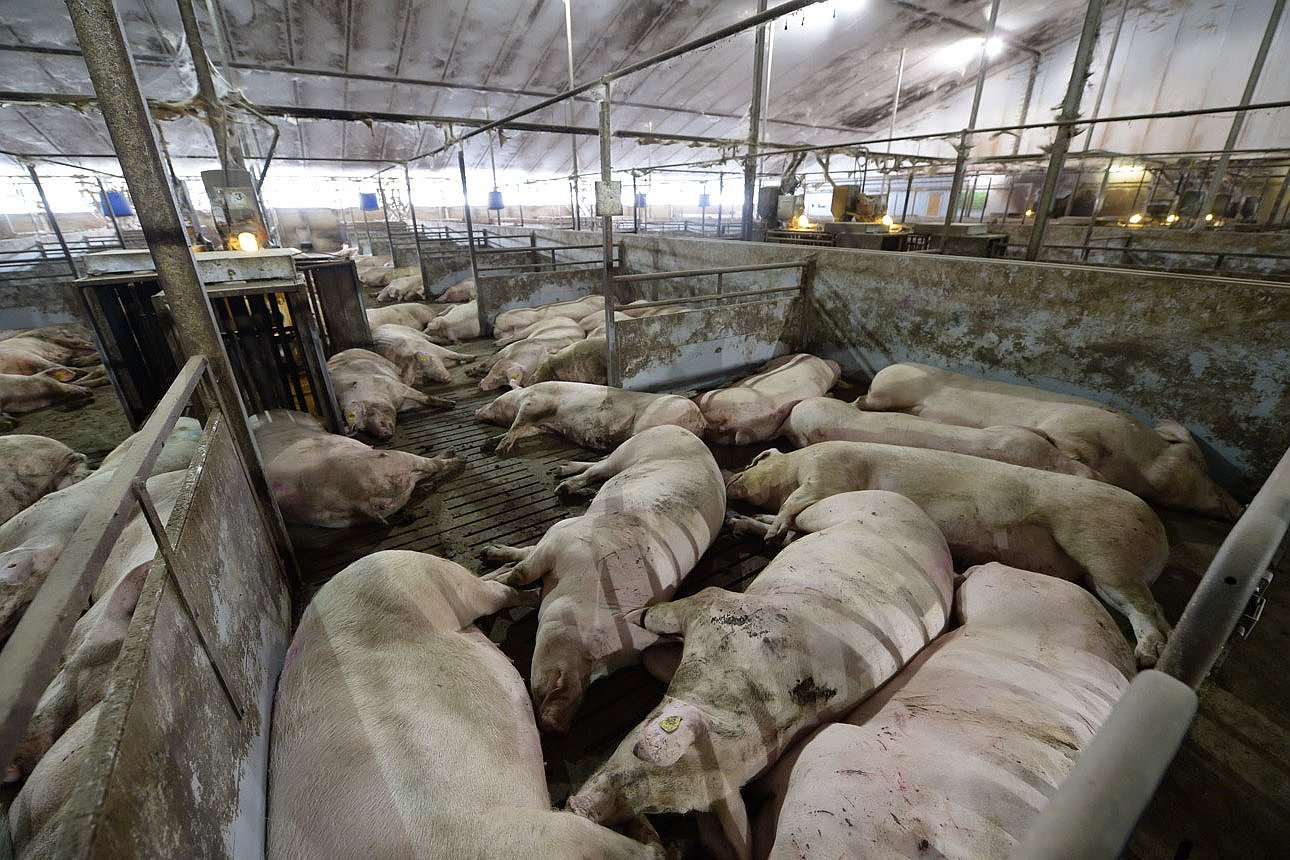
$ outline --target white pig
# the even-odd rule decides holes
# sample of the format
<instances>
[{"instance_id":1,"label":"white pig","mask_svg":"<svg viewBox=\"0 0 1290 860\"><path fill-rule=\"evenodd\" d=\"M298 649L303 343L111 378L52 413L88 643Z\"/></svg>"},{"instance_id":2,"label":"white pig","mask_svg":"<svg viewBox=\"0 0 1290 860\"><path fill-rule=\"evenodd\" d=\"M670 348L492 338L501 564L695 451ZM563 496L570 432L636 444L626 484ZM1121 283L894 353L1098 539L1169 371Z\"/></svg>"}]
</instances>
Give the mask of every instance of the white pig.
<instances>
[{"instance_id":1,"label":"white pig","mask_svg":"<svg viewBox=\"0 0 1290 860\"><path fill-rule=\"evenodd\" d=\"M530 336L506 345L485 363L490 367L488 373L480 382L481 390L493 390L505 384L517 389L532 383L534 372L548 357L568 346L583 340L583 330L574 322L562 318L558 321L547 321L538 325L545 326Z\"/></svg>"},{"instance_id":2,"label":"white pig","mask_svg":"<svg viewBox=\"0 0 1290 860\"><path fill-rule=\"evenodd\" d=\"M493 337L502 337L544 319L563 317L576 322L596 311L604 312L604 296L590 295L578 299L548 304L533 308L514 308L499 313L493 321Z\"/></svg>"},{"instance_id":3,"label":"white pig","mask_svg":"<svg viewBox=\"0 0 1290 860\"><path fill-rule=\"evenodd\" d=\"M265 471L286 522L330 528L341 528L371 521L386 522L387 518L404 507L418 482L434 478L444 479L464 470L464 460L450 452L430 458L398 450L377 450L359 441L327 432L313 416L288 410L273 410L251 418L251 425L262 454Z\"/></svg>"},{"instance_id":4,"label":"white pig","mask_svg":"<svg viewBox=\"0 0 1290 860\"><path fill-rule=\"evenodd\" d=\"M499 583L482 581L456 563L421 553L388 550L360 559L333 578L315 594L293 638L278 684L272 730L267 857L279 859L325 857L533 860L540 857L641 858L656 856L643 845L570 814L551 810L539 741L521 678L507 657L473 624L475 619L521 603L526 597Z\"/></svg>"},{"instance_id":5,"label":"white pig","mask_svg":"<svg viewBox=\"0 0 1290 860\"><path fill-rule=\"evenodd\" d=\"M96 705L67 730L31 774L8 810L9 826L13 840L14 856L20 860L55 857L62 825L67 821L63 810L80 781L81 770L98 722L99 711Z\"/></svg>"},{"instance_id":6,"label":"white pig","mask_svg":"<svg viewBox=\"0 0 1290 860\"><path fill-rule=\"evenodd\" d=\"M472 301L476 299L476 286L474 278L465 278L447 289L435 299L438 301L454 303Z\"/></svg>"},{"instance_id":7,"label":"white pig","mask_svg":"<svg viewBox=\"0 0 1290 860\"><path fill-rule=\"evenodd\" d=\"M377 302L406 302L414 300L424 300L426 296L420 273L416 273L396 278L389 281L376 296Z\"/></svg>"},{"instance_id":8,"label":"white pig","mask_svg":"<svg viewBox=\"0 0 1290 860\"><path fill-rule=\"evenodd\" d=\"M506 585L525 585L541 580L544 586L530 680L541 728L551 732L566 731L590 683L640 659L640 652L657 638L624 617L653 602L669 598L719 532L726 505L721 472L708 449L694 434L677 426L652 427L624 442L609 457L595 464L576 463L562 473L569 476L559 487L562 492L584 492L592 482L606 481L584 515L555 523L534 548L489 547L488 558L514 563L495 576Z\"/></svg>"},{"instance_id":9,"label":"white pig","mask_svg":"<svg viewBox=\"0 0 1290 860\"><path fill-rule=\"evenodd\" d=\"M1226 519L1239 517L1242 507L1222 488L1209 479L1201 451L1185 428L1173 421L1164 421L1154 429L1130 415L1110 409L1093 401L1028 387L984 380L920 364L906 363L888 366L875 375L868 394L855 403L863 409L904 411L933 420L978 427L1002 423L1026 427L1046 435L1062 453L1098 472L1105 480L1162 505Z\"/></svg>"},{"instance_id":10,"label":"white pig","mask_svg":"<svg viewBox=\"0 0 1290 860\"><path fill-rule=\"evenodd\" d=\"M55 369L29 375L0 373L0 419L28 413L53 405L66 402L82 402L93 398L93 393L89 388L60 381L58 378L66 368Z\"/></svg>"},{"instance_id":11,"label":"white pig","mask_svg":"<svg viewBox=\"0 0 1290 860\"><path fill-rule=\"evenodd\" d=\"M754 458L748 469L732 478L728 490L732 498L745 500L764 509L777 510L767 540L783 538L802 510L831 495L857 489L880 488L903 494L922 507L942 529L959 565L998 561L1074 581L1086 575L1099 595L1127 617L1138 641L1136 653L1140 666L1154 665L1170 628L1148 585L1161 573L1169 553L1163 525L1146 503L1127 491L1108 484L949 452L870 443L831 441L783 454L772 448Z\"/></svg>"},{"instance_id":12,"label":"white pig","mask_svg":"<svg viewBox=\"0 0 1290 860\"><path fill-rule=\"evenodd\" d=\"M68 487L87 476L86 457L60 442L43 436L25 435L0 436L0 523L4 522L49 493Z\"/></svg>"},{"instance_id":13,"label":"white pig","mask_svg":"<svg viewBox=\"0 0 1290 860\"><path fill-rule=\"evenodd\" d=\"M398 413L422 405L452 407L453 401L420 392L403 383L399 369L391 362L374 352L361 349L348 349L334 355L326 362L338 402L344 417L346 432L351 435L361 430L381 441L393 437Z\"/></svg>"},{"instance_id":14,"label":"white pig","mask_svg":"<svg viewBox=\"0 0 1290 860\"><path fill-rule=\"evenodd\" d=\"M511 331L495 339L495 345L502 347L528 339L555 337L572 340L578 340L585 337L585 332L580 324L566 317L559 316L539 320L525 327Z\"/></svg>"},{"instance_id":15,"label":"white pig","mask_svg":"<svg viewBox=\"0 0 1290 860\"><path fill-rule=\"evenodd\" d=\"M910 501L893 493L876 491L835 497L802 514L814 533L782 550L742 594L709 587L694 596L647 608L640 623L652 633L683 636L683 654L664 699L570 799L567 807L598 822L613 823L640 812L712 811L717 816L726 846L710 831L706 840L719 856L746 858L750 855L749 823L739 789L776 760L793 740L820 723L842 717L887 680L944 628L951 605L953 567L945 541L933 522Z\"/></svg>"},{"instance_id":16,"label":"white pig","mask_svg":"<svg viewBox=\"0 0 1290 860\"><path fill-rule=\"evenodd\" d=\"M804 354L796 354L774 358L759 368L757 373L723 388L703 393L694 398L708 424L707 438L715 443L741 445L764 441L774 438L793 406L805 398L824 395L837 381L841 372L837 363Z\"/></svg>"},{"instance_id":17,"label":"white pig","mask_svg":"<svg viewBox=\"0 0 1290 860\"><path fill-rule=\"evenodd\" d=\"M590 336L586 339L573 343L547 357L532 374L532 382L557 381L579 382L607 385L607 342L604 336Z\"/></svg>"},{"instance_id":18,"label":"white pig","mask_svg":"<svg viewBox=\"0 0 1290 860\"><path fill-rule=\"evenodd\" d=\"M757 825L758 856L787 860L801 857L969 860L1006 857L1055 792L1084 747L1126 689L1133 673L1131 653L1105 609L1083 588L1038 574L993 563L970 569L954 600L959 627L934 642L878 693L838 723L821 728L796 745L758 783L758 792L770 796Z\"/></svg>"},{"instance_id":19,"label":"white pig","mask_svg":"<svg viewBox=\"0 0 1290 860\"><path fill-rule=\"evenodd\" d=\"M480 337L480 331L477 304L472 301L451 307L430 321L423 329L434 343L456 343Z\"/></svg>"},{"instance_id":20,"label":"white pig","mask_svg":"<svg viewBox=\"0 0 1290 860\"><path fill-rule=\"evenodd\" d=\"M402 325L422 331L437 315L437 310L427 305L413 302L393 305L386 307L370 309L365 312L370 326L374 328L388 324Z\"/></svg>"},{"instance_id":21,"label":"white pig","mask_svg":"<svg viewBox=\"0 0 1290 860\"><path fill-rule=\"evenodd\" d=\"M509 453L522 439L545 433L553 433L586 448L608 450L648 428L661 425L676 425L700 436L706 424L697 406L684 397L631 391L595 384L552 381L510 391L475 412L476 420L510 427L496 447L498 453Z\"/></svg>"},{"instance_id":22,"label":"white pig","mask_svg":"<svg viewBox=\"0 0 1290 860\"><path fill-rule=\"evenodd\" d=\"M399 368L403 382L410 385L424 384L431 382L446 383L451 381L451 375L446 366L473 361L473 357L456 352L434 343L418 328L392 324L376 326L372 331L374 350Z\"/></svg>"},{"instance_id":23,"label":"white pig","mask_svg":"<svg viewBox=\"0 0 1290 860\"><path fill-rule=\"evenodd\" d=\"M831 397L805 399L794 407L779 432L799 448L822 441L849 441L891 444L950 451L1024 466L1100 480L1093 470L1063 454L1043 434L1018 426L995 426L980 428L941 423L902 413L867 412Z\"/></svg>"}]
</instances>

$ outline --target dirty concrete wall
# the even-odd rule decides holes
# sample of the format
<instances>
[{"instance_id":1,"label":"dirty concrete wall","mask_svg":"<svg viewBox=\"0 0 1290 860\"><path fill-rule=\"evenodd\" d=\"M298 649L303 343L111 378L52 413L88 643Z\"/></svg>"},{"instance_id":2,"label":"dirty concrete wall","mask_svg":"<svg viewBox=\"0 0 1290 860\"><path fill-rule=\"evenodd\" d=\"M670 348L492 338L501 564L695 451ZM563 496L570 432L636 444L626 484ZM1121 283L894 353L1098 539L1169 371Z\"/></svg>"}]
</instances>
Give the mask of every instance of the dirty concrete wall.
<instances>
[{"instance_id":1,"label":"dirty concrete wall","mask_svg":"<svg viewBox=\"0 0 1290 860\"><path fill-rule=\"evenodd\" d=\"M673 314L626 320L617 324L619 365L622 387L633 390L674 391L699 388L744 375L774 357L800 350L804 301L800 295L784 294L757 300L738 300Z\"/></svg>"},{"instance_id":2,"label":"dirty concrete wall","mask_svg":"<svg viewBox=\"0 0 1290 860\"><path fill-rule=\"evenodd\" d=\"M835 249L812 249L695 239L623 236L628 270L673 269L797 259L808 253L817 260L809 335L816 352L841 362L846 373L866 377L891 362L918 361L991 378L1092 398L1150 421L1174 417L1184 423L1205 449L1216 478L1245 494L1263 481L1290 441L1290 287L1269 282L1052 264Z\"/></svg>"},{"instance_id":3,"label":"dirty concrete wall","mask_svg":"<svg viewBox=\"0 0 1290 860\"><path fill-rule=\"evenodd\" d=\"M603 272L597 269L567 269L551 272L518 272L507 275L485 277L481 275L477 280L477 293L481 317L491 322L500 312L513 308L532 307L581 297L602 291Z\"/></svg>"},{"instance_id":4,"label":"dirty concrete wall","mask_svg":"<svg viewBox=\"0 0 1290 860\"><path fill-rule=\"evenodd\" d=\"M72 279L65 261L50 261L36 264L29 269L0 271L0 329L25 328L68 322L84 322L80 308L70 285Z\"/></svg>"},{"instance_id":5,"label":"dirty concrete wall","mask_svg":"<svg viewBox=\"0 0 1290 860\"><path fill-rule=\"evenodd\" d=\"M268 748L273 693L290 634L290 613L283 572L269 536L255 510L251 490L224 422L216 418L208 426L167 529L176 545L176 576L183 584L194 614L187 613L159 557L154 563L133 618L89 748L81 782L63 812L67 820L55 857L264 857ZM195 632L199 623L243 714L234 711Z\"/></svg>"}]
</instances>

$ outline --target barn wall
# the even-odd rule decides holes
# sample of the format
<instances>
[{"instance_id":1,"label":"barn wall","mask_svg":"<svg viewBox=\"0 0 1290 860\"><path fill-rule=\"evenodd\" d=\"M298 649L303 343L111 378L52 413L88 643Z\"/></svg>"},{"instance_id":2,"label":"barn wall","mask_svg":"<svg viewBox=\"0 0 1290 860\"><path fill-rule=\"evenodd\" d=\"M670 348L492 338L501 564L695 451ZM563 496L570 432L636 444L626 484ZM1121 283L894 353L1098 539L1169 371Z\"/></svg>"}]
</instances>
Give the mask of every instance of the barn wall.
<instances>
[{"instance_id":1,"label":"barn wall","mask_svg":"<svg viewBox=\"0 0 1290 860\"><path fill-rule=\"evenodd\" d=\"M629 270L640 271L795 260L809 254L817 259L811 321L817 352L840 361L847 373L867 376L893 361L920 361L982 376L1088 397L1150 419L1181 419L1205 448L1215 475L1238 491L1249 492L1260 484L1290 441L1286 428L1290 426L1290 287L1266 282L1052 264L832 249L815 249L630 235L622 237Z\"/></svg>"},{"instance_id":2,"label":"barn wall","mask_svg":"<svg viewBox=\"0 0 1290 860\"><path fill-rule=\"evenodd\" d=\"M84 322L70 285L71 281L66 263L60 260L37 264L29 269L0 271L0 330L14 328L26 328L68 322Z\"/></svg>"}]
</instances>

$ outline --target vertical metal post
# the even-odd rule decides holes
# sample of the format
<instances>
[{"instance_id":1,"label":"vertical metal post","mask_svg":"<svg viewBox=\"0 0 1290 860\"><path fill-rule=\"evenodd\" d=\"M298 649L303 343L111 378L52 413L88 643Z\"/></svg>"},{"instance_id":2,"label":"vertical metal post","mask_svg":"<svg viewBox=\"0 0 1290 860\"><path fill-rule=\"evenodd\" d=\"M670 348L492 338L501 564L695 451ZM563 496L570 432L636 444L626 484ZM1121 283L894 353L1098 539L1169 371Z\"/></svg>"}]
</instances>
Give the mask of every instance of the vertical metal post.
<instances>
[{"instance_id":1,"label":"vertical metal post","mask_svg":"<svg viewBox=\"0 0 1290 860\"><path fill-rule=\"evenodd\" d=\"M107 196L105 188L100 177L95 177L100 193L100 199L107 210L107 213L110 219L120 246L124 249L125 245L123 236L117 216Z\"/></svg>"},{"instance_id":2,"label":"vertical metal post","mask_svg":"<svg viewBox=\"0 0 1290 860\"><path fill-rule=\"evenodd\" d=\"M46 196L33 163L27 162L26 166L50 225L56 237L73 278L77 277L77 270L68 246L58 224L55 216Z\"/></svg>"},{"instance_id":3,"label":"vertical metal post","mask_svg":"<svg viewBox=\"0 0 1290 860\"><path fill-rule=\"evenodd\" d=\"M754 41L753 90L750 111L750 121L744 170L744 197L741 238L745 241L751 241L755 216L757 163L763 95L766 46L766 23L756 27ZM758 0L757 13L764 13L767 8L767 0Z\"/></svg>"},{"instance_id":4,"label":"vertical metal post","mask_svg":"<svg viewBox=\"0 0 1290 860\"><path fill-rule=\"evenodd\" d=\"M581 230L579 182L578 141L576 134L570 134L572 161L572 169L570 178L573 207L573 230ZM568 77L570 89L576 88L572 39L571 0L564 0ZM574 100L570 99L566 101L567 113L567 120L570 126L575 125Z\"/></svg>"},{"instance_id":5,"label":"vertical metal post","mask_svg":"<svg viewBox=\"0 0 1290 860\"><path fill-rule=\"evenodd\" d=\"M1201 207L1190 229L1194 231L1203 229L1206 224L1203 216L1212 211L1220 192L1230 159L1232 149L1236 147L1247 113L1243 110L1237 112L1233 119L1224 147L1212 176ZM1272 42L1276 34L1285 5L1285 0L1276 0L1245 86L1240 102L1242 109L1250 103L1260 78Z\"/></svg>"},{"instance_id":6,"label":"vertical metal post","mask_svg":"<svg viewBox=\"0 0 1290 860\"><path fill-rule=\"evenodd\" d=\"M1111 158L1108 163L1101 181L1081 246L1081 262L1087 261L1089 253L1089 248L1097 216L1104 202L1109 182L1109 178L1114 164L1115 159Z\"/></svg>"},{"instance_id":7,"label":"vertical metal post","mask_svg":"<svg viewBox=\"0 0 1290 860\"><path fill-rule=\"evenodd\" d=\"M639 216L638 194L637 187L637 173L634 169L631 174L632 178L632 200L633 222L633 233L640 233Z\"/></svg>"},{"instance_id":8,"label":"vertical metal post","mask_svg":"<svg viewBox=\"0 0 1290 860\"><path fill-rule=\"evenodd\" d=\"M615 387L621 386L620 369L618 362L614 288L612 214L606 212L602 216L603 250L604 261L603 276L603 290L605 301L607 376L608 385ZM611 84L607 81L604 85L604 95L600 106L599 129L601 181L606 184L611 181L611 133L610 126Z\"/></svg>"},{"instance_id":9,"label":"vertical metal post","mask_svg":"<svg viewBox=\"0 0 1290 860\"><path fill-rule=\"evenodd\" d=\"M205 356L214 393L248 473L249 480L293 588L298 590L299 575L290 541L265 474L257 445L249 427L243 402L194 259L139 84L121 20L112 0L65 0L94 89L145 236L163 291L170 305L178 337L187 356Z\"/></svg>"},{"instance_id":10,"label":"vertical metal post","mask_svg":"<svg viewBox=\"0 0 1290 860\"><path fill-rule=\"evenodd\" d=\"M989 53L989 42L994 36L1000 0L992 0L986 33L983 38L976 82L967 126L962 133L956 149L955 171L952 182L939 245L939 253L944 253L950 230L956 213L960 207L959 197L962 191L968 154L971 150L970 137L977 121L988 65Z\"/></svg>"},{"instance_id":11,"label":"vertical metal post","mask_svg":"<svg viewBox=\"0 0 1290 860\"><path fill-rule=\"evenodd\" d=\"M980 223L984 223L986 218L986 212L992 187L993 177L991 176L987 178L987 185L985 191L985 196L983 200L983 204L981 216L979 220ZM974 185L973 196L975 196L975 187Z\"/></svg>"},{"instance_id":12,"label":"vertical metal post","mask_svg":"<svg viewBox=\"0 0 1290 860\"><path fill-rule=\"evenodd\" d=\"M1104 5L1103 0L1089 0L1085 18L1059 120L1062 124L1056 129L1047 171L1037 206L1025 254L1025 260L1037 260L1043 241L1043 236L1071 140L1075 132L1073 122L1078 119L1081 100L1100 26Z\"/></svg>"},{"instance_id":13,"label":"vertical metal post","mask_svg":"<svg viewBox=\"0 0 1290 860\"><path fill-rule=\"evenodd\" d=\"M905 195L902 208L901 223L904 224L907 217L912 196L912 188L915 170L914 166L911 164L906 186Z\"/></svg>"},{"instance_id":14,"label":"vertical metal post","mask_svg":"<svg viewBox=\"0 0 1290 860\"><path fill-rule=\"evenodd\" d=\"M1290 190L1290 168L1287 168L1287 172L1282 175L1279 189L1267 218L1265 222L1265 226L1270 226L1276 223L1277 216L1280 212L1288 190Z\"/></svg>"},{"instance_id":15,"label":"vertical metal post","mask_svg":"<svg viewBox=\"0 0 1290 860\"><path fill-rule=\"evenodd\" d=\"M418 265L420 270L423 284L428 280L426 276L424 260L422 256L418 223L413 200L409 169L406 161L403 166L407 196L408 211L410 216Z\"/></svg>"},{"instance_id":16,"label":"vertical metal post","mask_svg":"<svg viewBox=\"0 0 1290 860\"><path fill-rule=\"evenodd\" d=\"M360 198L360 210L363 214L364 230L367 240L369 254L374 254L374 249L372 243L372 239L370 229L370 222L368 217L366 208L363 208Z\"/></svg>"},{"instance_id":17,"label":"vertical metal post","mask_svg":"<svg viewBox=\"0 0 1290 860\"><path fill-rule=\"evenodd\" d=\"M489 321L485 317L484 306L480 292L479 272L468 193L467 176L463 143L458 150L458 159L463 197L464 209L464 218L466 226L469 254L472 276L476 282L477 298L476 302L481 334L487 335L490 331Z\"/></svg>"},{"instance_id":18,"label":"vertical metal post","mask_svg":"<svg viewBox=\"0 0 1290 860\"><path fill-rule=\"evenodd\" d=\"M194 64L194 70L197 80L199 93L203 102L208 121L216 140L218 157L222 167L226 172L231 169L246 170L241 146L232 138L229 119L218 96L208 58L205 51L202 37L191 0L178 0L178 6L186 38Z\"/></svg>"},{"instance_id":19,"label":"vertical metal post","mask_svg":"<svg viewBox=\"0 0 1290 860\"><path fill-rule=\"evenodd\" d=\"M1040 54L1036 51L1032 56L1032 62L1028 73L1026 89L1023 96L1021 109L1017 124L1022 125L1027 124L1030 108L1033 98L1034 90L1040 67ZM1021 147L1023 132L1018 131L1013 138L1013 146L1012 155L1018 155ZM1005 219L1007 208L1005 205Z\"/></svg>"},{"instance_id":20,"label":"vertical metal post","mask_svg":"<svg viewBox=\"0 0 1290 860\"><path fill-rule=\"evenodd\" d=\"M889 124L889 133L885 151L890 155L895 132L895 127L899 105L901 88L903 83L903 74L906 56L906 48L902 47L899 56L896 82L892 109ZM864 184L862 180L862 194ZM867 156L866 158L866 171L867 169Z\"/></svg>"},{"instance_id":21,"label":"vertical metal post","mask_svg":"<svg viewBox=\"0 0 1290 860\"><path fill-rule=\"evenodd\" d=\"M1095 119L1099 116L1102 103L1116 51L1126 16L1129 0L1123 0L1116 27L1113 32L1101 78L1099 82L1090 118ZM1087 153L1090 148L1093 135L1091 126L1089 130L1085 135L1082 151Z\"/></svg>"},{"instance_id":22,"label":"vertical metal post","mask_svg":"<svg viewBox=\"0 0 1290 860\"><path fill-rule=\"evenodd\" d=\"M394 261L395 253L387 202L380 174L378 173L377 177L378 183L378 191L381 203L384 223L389 245L389 251L392 262Z\"/></svg>"},{"instance_id":23,"label":"vertical metal post","mask_svg":"<svg viewBox=\"0 0 1290 860\"><path fill-rule=\"evenodd\" d=\"M718 186L719 190L718 199L717 228L717 237L721 238L723 234L723 212L724 206L723 202L724 190L724 173L718 173Z\"/></svg>"}]
</instances>

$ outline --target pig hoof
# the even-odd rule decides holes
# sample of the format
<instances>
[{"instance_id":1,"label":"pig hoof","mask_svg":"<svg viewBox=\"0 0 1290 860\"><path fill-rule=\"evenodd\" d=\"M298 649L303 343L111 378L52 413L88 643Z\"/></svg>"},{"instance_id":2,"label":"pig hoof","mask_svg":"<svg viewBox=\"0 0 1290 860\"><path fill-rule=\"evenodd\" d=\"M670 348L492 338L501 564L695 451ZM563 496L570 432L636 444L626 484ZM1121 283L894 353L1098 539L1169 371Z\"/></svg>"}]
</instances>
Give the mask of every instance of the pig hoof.
<instances>
[{"instance_id":1,"label":"pig hoof","mask_svg":"<svg viewBox=\"0 0 1290 860\"><path fill-rule=\"evenodd\" d=\"M1141 639L1137 644L1135 651L1136 664L1139 669L1148 669L1155 666L1165 646L1165 640L1163 636L1157 633L1151 633Z\"/></svg>"},{"instance_id":2,"label":"pig hoof","mask_svg":"<svg viewBox=\"0 0 1290 860\"><path fill-rule=\"evenodd\" d=\"M584 483L574 477L570 479L563 481L557 485L556 490L557 494L561 496L572 496L581 495L586 492L586 487Z\"/></svg>"}]
</instances>

